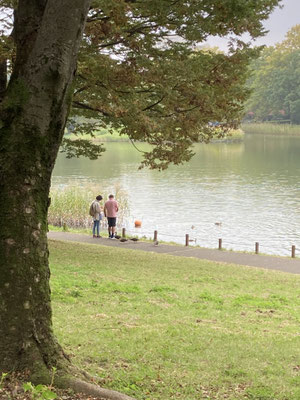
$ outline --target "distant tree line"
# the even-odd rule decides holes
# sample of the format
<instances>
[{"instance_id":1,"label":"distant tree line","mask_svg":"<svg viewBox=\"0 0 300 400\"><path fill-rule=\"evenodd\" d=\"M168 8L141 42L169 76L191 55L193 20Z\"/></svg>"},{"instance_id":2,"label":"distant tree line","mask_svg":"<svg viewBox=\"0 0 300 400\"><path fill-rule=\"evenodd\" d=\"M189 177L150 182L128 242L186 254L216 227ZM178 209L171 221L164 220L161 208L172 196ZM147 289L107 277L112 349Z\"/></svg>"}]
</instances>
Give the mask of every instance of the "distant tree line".
<instances>
[{"instance_id":1,"label":"distant tree line","mask_svg":"<svg viewBox=\"0 0 300 400\"><path fill-rule=\"evenodd\" d=\"M300 124L300 23L289 30L283 41L271 47L266 47L262 52L260 57L251 63L252 76L248 82L248 84L253 93L245 105L245 120L254 122L269 121L284 123Z\"/></svg>"}]
</instances>

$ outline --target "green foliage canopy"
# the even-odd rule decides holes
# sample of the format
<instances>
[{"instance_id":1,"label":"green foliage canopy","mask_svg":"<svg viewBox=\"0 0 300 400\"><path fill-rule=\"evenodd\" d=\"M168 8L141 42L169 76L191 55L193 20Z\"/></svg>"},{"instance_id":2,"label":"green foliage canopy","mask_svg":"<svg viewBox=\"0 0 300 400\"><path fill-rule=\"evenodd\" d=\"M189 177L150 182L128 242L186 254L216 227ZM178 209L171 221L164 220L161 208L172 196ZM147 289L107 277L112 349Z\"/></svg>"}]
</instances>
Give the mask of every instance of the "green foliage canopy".
<instances>
[{"instance_id":1,"label":"green foliage canopy","mask_svg":"<svg viewBox=\"0 0 300 400\"><path fill-rule=\"evenodd\" d=\"M98 128L117 129L121 134L127 134L132 141L146 141L152 145L152 151L145 153L143 164L152 168L166 168L170 162L177 164L190 159L192 144L199 141L209 141L216 133L214 128L209 125L209 121L220 121L225 130L235 125L241 116L244 102L250 92L244 86L247 76L247 65L250 59L257 55L257 51L239 39L232 39L228 54L217 53L211 50L204 50L199 47L210 35L241 35L248 32L253 39L263 34L262 22L282 0L110 0L92 0L80 53L76 81L74 89L72 115L93 119L92 127L75 126L78 133ZM12 60L14 50L3 30L1 52L6 58L8 49ZM1 0L0 7L14 8L17 2ZM79 155L85 152L80 142L81 149L72 153ZM102 152L101 148L86 151Z\"/></svg>"},{"instance_id":2,"label":"green foliage canopy","mask_svg":"<svg viewBox=\"0 0 300 400\"><path fill-rule=\"evenodd\" d=\"M264 49L259 59L252 63L253 76L250 81L250 87L253 93L246 105L246 110L254 113L255 118L259 120L276 119L290 120L294 124L300 124L300 25L295 25L287 34L285 40L273 47L269 47Z\"/></svg>"}]
</instances>

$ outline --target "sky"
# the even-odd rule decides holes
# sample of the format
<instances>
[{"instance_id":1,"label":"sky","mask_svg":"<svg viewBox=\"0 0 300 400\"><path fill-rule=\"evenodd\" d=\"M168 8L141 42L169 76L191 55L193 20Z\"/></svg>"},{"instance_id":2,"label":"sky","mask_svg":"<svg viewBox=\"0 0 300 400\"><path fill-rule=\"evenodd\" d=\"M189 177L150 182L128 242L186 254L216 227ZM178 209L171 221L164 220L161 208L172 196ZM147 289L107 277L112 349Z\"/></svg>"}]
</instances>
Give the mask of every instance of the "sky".
<instances>
[{"instance_id":1,"label":"sky","mask_svg":"<svg viewBox=\"0 0 300 400\"><path fill-rule=\"evenodd\" d=\"M284 0L280 3L284 6L281 10L278 6L270 16L269 19L264 22L265 29L269 31L266 36L260 38L253 42L256 45L264 45L271 46L275 44L284 40L285 34L289 31L291 27L295 26L296 24L300 24L300 0ZM227 46L226 43L227 43L226 39L222 38L213 37L208 40L207 44L210 46L218 46L221 50L226 50Z\"/></svg>"}]
</instances>

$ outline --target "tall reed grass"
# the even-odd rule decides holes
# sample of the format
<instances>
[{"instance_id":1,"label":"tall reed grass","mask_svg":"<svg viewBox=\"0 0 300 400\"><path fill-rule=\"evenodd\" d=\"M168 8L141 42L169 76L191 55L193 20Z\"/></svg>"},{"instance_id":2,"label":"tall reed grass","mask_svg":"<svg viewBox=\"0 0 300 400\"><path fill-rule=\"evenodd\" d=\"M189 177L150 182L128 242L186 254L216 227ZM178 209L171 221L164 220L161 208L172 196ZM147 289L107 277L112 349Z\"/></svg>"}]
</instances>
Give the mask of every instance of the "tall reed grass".
<instances>
[{"instance_id":1,"label":"tall reed grass","mask_svg":"<svg viewBox=\"0 0 300 400\"><path fill-rule=\"evenodd\" d=\"M109 193L106 189L101 190L95 187L74 185L74 184L62 188L56 187L52 189L50 194L51 202L48 213L48 223L55 226L75 228L89 228L93 225L93 220L89 213L90 204L98 194L102 195L103 199L100 203L102 211L103 209L104 203L108 198ZM124 221L125 217L129 215L129 207L127 194L120 186L116 185L113 192L119 205L119 209L117 222L118 226L122 226ZM104 218L101 223L103 227L106 227L106 219Z\"/></svg>"},{"instance_id":2,"label":"tall reed grass","mask_svg":"<svg viewBox=\"0 0 300 400\"><path fill-rule=\"evenodd\" d=\"M251 123L247 124L243 124L242 127L245 133L249 133L260 134L284 135L299 135L300 137L300 125L281 124L271 123Z\"/></svg>"}]
</instances>

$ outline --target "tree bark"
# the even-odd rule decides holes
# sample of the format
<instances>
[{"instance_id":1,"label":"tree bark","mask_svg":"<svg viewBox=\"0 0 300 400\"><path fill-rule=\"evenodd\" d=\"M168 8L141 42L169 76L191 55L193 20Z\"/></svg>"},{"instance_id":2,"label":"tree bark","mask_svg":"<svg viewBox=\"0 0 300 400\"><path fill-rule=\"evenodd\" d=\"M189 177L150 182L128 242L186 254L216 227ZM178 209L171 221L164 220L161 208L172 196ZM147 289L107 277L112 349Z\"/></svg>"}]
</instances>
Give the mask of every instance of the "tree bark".
<instances>
[{"instance_id":1,"label":"tree bark","mask_svg":"<svg viewBox=\"0 0 300 400\"><path fill-rule=\"evenodd\" d=\"M30 370L32 374L45 375L51 367L64 362L64 355L53 334L51 312L47 236L47 214L51 174L63 134L72 96L72 83L76 67L76 58L89 6L89 0L20 0L15 15L14 39L17 51L13 73L0 108L0 285L0 372L15 370Z\"/></svg>"},{"instance_id":2,"label":"tree bark","mask_svg":"<svg viewBox=\"0 0 300 400\"><path fill-rule=\"evenodd\" d=\"M0 61L0 103L4 97L6 91L7 83L7 60L4 60Z\"/></svg>"}]
</instances>

